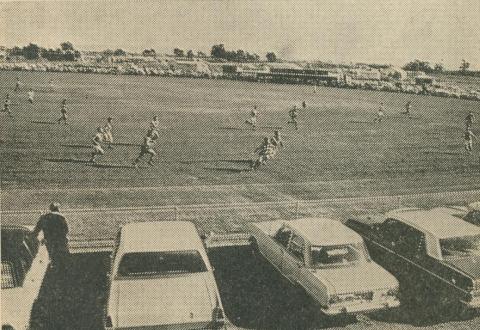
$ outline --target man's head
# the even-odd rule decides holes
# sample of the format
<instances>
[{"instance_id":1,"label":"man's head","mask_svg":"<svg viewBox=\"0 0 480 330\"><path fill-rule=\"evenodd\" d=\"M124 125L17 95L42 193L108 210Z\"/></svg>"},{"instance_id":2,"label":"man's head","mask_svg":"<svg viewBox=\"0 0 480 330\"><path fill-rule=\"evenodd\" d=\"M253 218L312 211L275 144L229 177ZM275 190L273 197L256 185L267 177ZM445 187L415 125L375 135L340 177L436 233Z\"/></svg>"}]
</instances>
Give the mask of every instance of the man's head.
<instances>
[{"instance_id":1,"label":"man's head","mask_svg":"<svg viewBox=\"0 0 480 330\"><path fill-rule=\"evenodd\" d=\"M158 120L158 116L156 114L153 118L154 121L157 121Z\"/></svg>"},{"instance_id":2,"label":"man's head","mask_svg":"<svg viewBox=\"0 0 480 330\"><path fill-rule=\"evenodd\" d=\"M67 100L64 98L62 101L63 104L65 104Z\"/></svg>"},{"instance_id":3,"label":"man's head","mask_svg":"<svg viewBox=\"0 0 480 330\"><path fill-rule=\"evenodd\" d=\"M109 122L111 122L113 118L112 117L108 117L107 120Z\"/></svg>"},{"instance_id":4,"label":"man's head","mask_svg":"<svg viewBox=\"0 0 480 330\"><path fill-rule=\"evenodd\" d=\"M52 202L49 206L50 211L54 212L58 212L59 210L60 204L57 202Z\"/></svg>"}]
</instances>

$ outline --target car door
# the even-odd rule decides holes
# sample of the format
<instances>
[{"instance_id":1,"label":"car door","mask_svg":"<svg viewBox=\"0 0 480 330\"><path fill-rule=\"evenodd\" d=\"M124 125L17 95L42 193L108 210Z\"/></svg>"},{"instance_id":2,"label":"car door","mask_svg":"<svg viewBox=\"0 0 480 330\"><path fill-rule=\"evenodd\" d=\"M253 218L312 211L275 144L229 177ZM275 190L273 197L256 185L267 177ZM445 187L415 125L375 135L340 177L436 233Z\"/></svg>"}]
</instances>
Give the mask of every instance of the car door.
<instances>
[{"instance_id":1,"label":"car door","mask_svg":"<svg viewBox=\"0 0 480 330\"><path fill-rule=\"evenodd\" d=\"M265 243L265 246L261 247L264 255L270 263L282 273L283 273L283 260L286 253L287 255L287 248L291 238L292 233L291 229L284 225L277 232L272 239Z\"/></svg>"},{"instance_id":2,"label":"car door","mask_svg":"<svg viewBox=\"0 0 480 330\"><path fill-rule=\"evenodd\" d=\"M282 266L282 271L287 279L288 279L293 283L301 283L304 278L302 271L305 267L305 250L306 242L304 238L296 232L292 232L291 238L287 248L287 252L284 255Z\"/></svg>"}]
</instances>

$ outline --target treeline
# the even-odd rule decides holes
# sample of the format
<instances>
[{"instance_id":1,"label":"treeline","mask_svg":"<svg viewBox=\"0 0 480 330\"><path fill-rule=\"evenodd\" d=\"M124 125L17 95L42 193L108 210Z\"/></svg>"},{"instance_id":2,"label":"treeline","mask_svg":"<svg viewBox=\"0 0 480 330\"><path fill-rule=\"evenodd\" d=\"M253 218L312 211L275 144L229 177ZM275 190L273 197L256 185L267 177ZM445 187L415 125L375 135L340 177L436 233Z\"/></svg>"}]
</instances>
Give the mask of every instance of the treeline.
<instances>
[{"instance_id":1,"label":"treeline","mask_svg":"<svg viewBox=\"0 0 480 330\"><path fill-rule=\"evenodd\" d=\"M471 64L464 59L463 58L461 62L458 70L445 70L443 65L441 63L437 63L433 65L427 61L422 61L417 59L408 63L402 67L404 70L411 71L422 71L429 74L434 73L441 73L459 75L471 76L475 76L480 77L480 71L469 70Z\"/></svg>"},{"instance_id":2,"label":"treeline","mask_svg":"<svg viewBox=\"0 0 480 330\"><path fill-rule=\"evenodd\" d=\"M212 45L210 53L211 58L216 59L221 61L238 62L258 62L262 59L258 54L254 53L250 53L245 51L241 49L237 50L226 50L224 44ZM201 58L207 57L207 55L200 51L195 54L192 50L185 51L185 50L178 48L174 48L173 52L174 56L179 57L186 57L192 60L195 56ZM277 62L278 58L274 52L269 52L264 56L268 62Z\"/></svg>"},{"instance_id":3,"label":"treeline","mask_svg":"<svg viewBox=\"0 0 480 330\"><path fill-rule=\"evenodd\" d=\"M55 49L51 48L44 48L37 45L38 44L31 43L28 45L21 48L16 46L9 51L10 56L22 56L26 59L31 60L42 58L46 59L50 61L74 61L81 57L80 52L74 48L73 44L67 41L60 44L60 47Z\"/></svg>"}]
</instances>

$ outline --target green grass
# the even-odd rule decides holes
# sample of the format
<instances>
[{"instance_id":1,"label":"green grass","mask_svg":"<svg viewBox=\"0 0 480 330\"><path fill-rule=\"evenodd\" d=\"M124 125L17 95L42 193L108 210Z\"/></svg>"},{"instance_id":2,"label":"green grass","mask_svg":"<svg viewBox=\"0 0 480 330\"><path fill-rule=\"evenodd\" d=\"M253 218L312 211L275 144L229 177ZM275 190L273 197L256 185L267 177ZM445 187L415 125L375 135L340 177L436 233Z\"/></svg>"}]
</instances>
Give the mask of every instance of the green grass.
<instances>
[{"instance_id":1,"label":"green grass","mask_svg":"<svg viewBox=\"0 0 480 330\"><path fill-rule=\"evenodd\" d=\"M52 73L0 72L0 95L11 94L15 119L11 120L2 113L0 134L2 209L37 208L53 198L62 200L68 207L182 204L239 201L268 201L435 191L478 189L480 185L479 175L478 144L474 156L463 153L463 119L468 111L477 109L478 103L471 101L390 93L329 88L319 88L315 95L309 86L266 84L217 80ZM153 114L159 114L162 127L156 149L159 155L156 166L141 168L96 168L82 163L51 162L46 159L88 159L91 149L66 147L61 145L89 145L97 126L103 125L107 116L114 117L114 138L116 142L140 144ZM249 130L243 123L254 103L259 107L259 126L281 126L285 147L274 160L257 172L239 172L235 170L247 167L245 161L252 158L251 152L272 129ZM137 155L139 146L118 146L99 159L101 164L129 165ZM305 100L308 107L299 114L300 128L297 132L286 125L288 108ZM31 121L55 121L60 115L60 100L66 97L71 125L36 124ZM380 124L372 124L379 102L385 102L387 119ZM403 118L400 113L406 100L412 100L415 119ZM148 194L124 189L120 193L113 188L156 187ZM35 104L26 103L26 91L30 86L36 91ZM17 75L24 85L20 93L12 93ZM52 92L47 85L51 78L57 87ZM216 188L194 188L207 185L221 185ZM237 130L220 129L226 127L244 128ZM164 190L160 187L175 186Z\"/></svg>"}]
</instances>

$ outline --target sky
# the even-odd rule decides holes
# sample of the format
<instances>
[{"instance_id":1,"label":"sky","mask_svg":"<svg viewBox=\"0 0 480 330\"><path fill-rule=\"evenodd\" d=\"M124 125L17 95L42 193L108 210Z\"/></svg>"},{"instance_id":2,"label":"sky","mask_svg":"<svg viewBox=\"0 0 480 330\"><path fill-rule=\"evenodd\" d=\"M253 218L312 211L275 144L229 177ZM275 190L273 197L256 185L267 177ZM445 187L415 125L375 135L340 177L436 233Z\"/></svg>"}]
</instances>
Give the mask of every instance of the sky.
<instances>
[{"instance_id":1,"label":"sky","mask_svg":"<svg viewBox=\"0 0 480 330\"><path fill-rule=\"evenodd\" d=\"M363 62L402 65L416 58L442 64L449 68L458 68L461 60L466 59L474 69L480 69L480 0L249 0L204 0L122 1L102 0L80 1L10 1L0 0L0 44L5 46L24 45L33 42L45 47L57 47L62 41L70 41L79 49L99 50L120 48L130 51L141 51L146 48L153 48L158 52L172 53L174 47L209 53L211 45L223 43L227 49L243 49L263 56L271 50L284 59L331 61L337 63Z\"/></svg>"}]
</instances>

